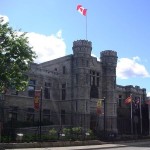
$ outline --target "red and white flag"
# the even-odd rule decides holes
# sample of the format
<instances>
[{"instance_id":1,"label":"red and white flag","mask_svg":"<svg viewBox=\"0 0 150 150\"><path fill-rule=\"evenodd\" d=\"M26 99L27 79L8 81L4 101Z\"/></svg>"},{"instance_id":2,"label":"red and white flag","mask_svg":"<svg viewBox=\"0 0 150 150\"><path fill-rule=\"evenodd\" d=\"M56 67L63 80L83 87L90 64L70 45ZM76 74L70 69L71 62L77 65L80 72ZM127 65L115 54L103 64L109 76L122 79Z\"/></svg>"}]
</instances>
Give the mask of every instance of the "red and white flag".
<instances>
[{"instance_id":1,"label":"red and white flag","mask_svg":"<svg viewBox=\"0 0 150 150\"><path fill-rule=\"evenodd\" d=\"M82 5L77 5L77 11L83 15L86 16L87 12L87 8L86 10L83 6L82 8Z\"/></svg>"}]
</instances>

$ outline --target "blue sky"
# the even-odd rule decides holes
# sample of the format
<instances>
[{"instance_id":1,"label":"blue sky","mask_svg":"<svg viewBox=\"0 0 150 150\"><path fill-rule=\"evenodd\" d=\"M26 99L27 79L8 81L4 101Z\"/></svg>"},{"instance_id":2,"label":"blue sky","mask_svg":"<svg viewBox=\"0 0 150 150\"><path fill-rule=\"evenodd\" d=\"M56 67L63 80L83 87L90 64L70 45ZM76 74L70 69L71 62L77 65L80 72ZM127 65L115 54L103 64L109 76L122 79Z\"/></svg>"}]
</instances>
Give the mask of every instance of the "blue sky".
<instances>
[{"instance_id":1,"label":"blue sky","mask_svg":"<svg viewBox=\"0 0 150 150\"><path fill-rule=\"evenodd\" d=\"M87 39L91 41L93 46L92 54L98 58L100 57L100 52L104 50L114 50L118 53L117 76L117 84L122 85L137 85L142 88L146 88L149 96L150 96L150 57L149 53L150 47L150 12L149 8L150 4L150 0L64 0L15 0L0 0L0 15L5 16L5 20L9 20L10 26L17 30L21 29L24 32L28 32L29 41L33 48L37 53L39 57L34 61L38 63L56 58L70 54L72 54L72 44L74 40L85 39L86 37L86 17L81 15L76 9L76 5L80 4L87 9Z\"/></svg>"}]
</instances>

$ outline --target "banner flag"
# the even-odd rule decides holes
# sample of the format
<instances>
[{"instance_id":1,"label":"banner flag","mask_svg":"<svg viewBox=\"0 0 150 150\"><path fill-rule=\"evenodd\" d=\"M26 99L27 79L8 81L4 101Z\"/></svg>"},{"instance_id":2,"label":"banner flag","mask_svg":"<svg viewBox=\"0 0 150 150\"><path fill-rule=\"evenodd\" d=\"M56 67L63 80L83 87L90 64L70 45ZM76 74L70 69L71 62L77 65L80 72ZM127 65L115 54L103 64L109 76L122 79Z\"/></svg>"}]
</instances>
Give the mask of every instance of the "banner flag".
<instances>
[{"instance_id":1,"label":"banner flag","mask_svg":"<svg viewBox=\"0 0 150 150\"><path fill-rule=\"evenodd\" d=\"M39 105L40 102L41 90L35 90L34 101L34 108L37 112L39 109L39 107L40 103Z\"/></svg>"}]
</instances>

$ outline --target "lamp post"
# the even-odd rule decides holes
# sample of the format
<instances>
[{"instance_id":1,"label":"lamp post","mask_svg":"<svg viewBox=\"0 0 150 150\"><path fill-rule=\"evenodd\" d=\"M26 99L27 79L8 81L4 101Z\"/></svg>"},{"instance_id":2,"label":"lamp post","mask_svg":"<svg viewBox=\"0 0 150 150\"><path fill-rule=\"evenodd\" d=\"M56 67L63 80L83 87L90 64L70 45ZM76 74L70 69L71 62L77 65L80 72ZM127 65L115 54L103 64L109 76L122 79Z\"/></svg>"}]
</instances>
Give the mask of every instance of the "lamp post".
<instances>
[{"instance_id":1,"label":"lamp post","mask_svg":"<svg viewBox=\"0 0 150 150\"><path fill-rule=\"evenodd\" d=\"M9 116L8 116L10 120L10 134L9 134L11 138L12 141L13 137L13 122L12 113L9 113Z\"/></svg>"},{"instance_id":2,"label":"lamp post","mask_svg":"<svg viewBox=\"0 0 150 150\"><path fill-rule=\"evenodd\" d=\"M40 142L41 140L41 126L42 116L41 118L42 114L42 87L41 87L40 100L40 115L39 119L40 121L39 120L40 124L39 122L40 125L39 129L40 131L39 130L40 134L39 132L40 138Z\"/></svg>"},{"instance_id":3,"label":"lamp post","mask_svg":"<svg viewBox=\"0 0 150 150\"><path fill-rule=\"evenodd\" d=\"M104 121L103 119L104 123L104 136L105 138L106 126L106 106L105 97L103 98L104 104Z\"/></svg>"},{"instance_id":4,"label":"lamp post","mask_svg":"<svg viewBox=\"0 0 150 150\"><path fill-rule=\"evenodd\" d=\"M1 93L0 96L0 143L1 141L2 131L4 120L4 93Z\"/></svg>"}]
</instances>

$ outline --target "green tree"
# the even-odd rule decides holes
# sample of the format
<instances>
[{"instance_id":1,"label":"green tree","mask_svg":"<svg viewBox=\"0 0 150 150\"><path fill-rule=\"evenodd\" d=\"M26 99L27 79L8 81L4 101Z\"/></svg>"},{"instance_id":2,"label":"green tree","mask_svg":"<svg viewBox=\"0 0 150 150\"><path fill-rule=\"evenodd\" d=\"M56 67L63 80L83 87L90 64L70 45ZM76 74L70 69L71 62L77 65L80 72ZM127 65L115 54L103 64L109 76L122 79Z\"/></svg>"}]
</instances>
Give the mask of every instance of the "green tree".
<instances>
[{"instance_id":1,"label":"green tree","mask_svg":"<svg viewBox=\"0 0 150 150\"><path fill-rule=\"evenodd\" d=\"M6 89L11 88L15 89L18 91L24 90L27 85L28 81L28 79L26 75L27 70L28 71L30 63L34 61L32 60L37 57L34 51L32 51L32 47L29 46L29 44L28 40L26 36L26 33L18 32L11 27L10 28L9 23L5 23L3 19L4 18L0 18L0 93L5 91Z\"/></svg>"}]
</instances>

